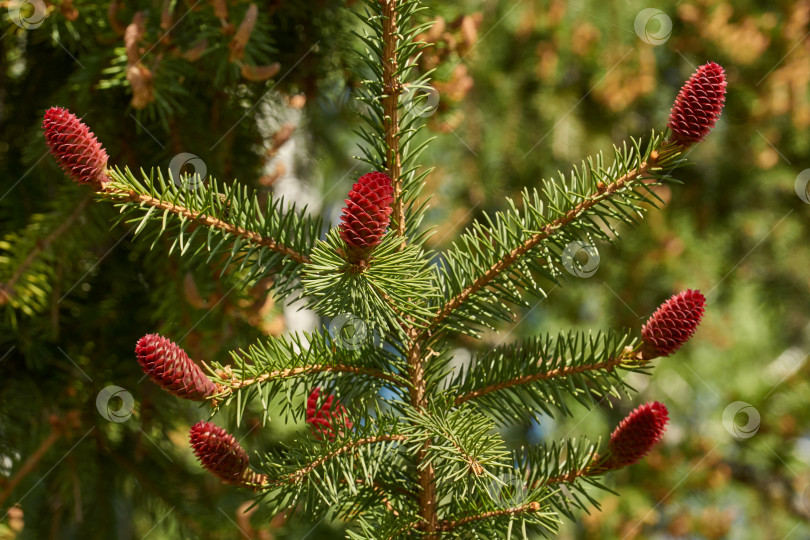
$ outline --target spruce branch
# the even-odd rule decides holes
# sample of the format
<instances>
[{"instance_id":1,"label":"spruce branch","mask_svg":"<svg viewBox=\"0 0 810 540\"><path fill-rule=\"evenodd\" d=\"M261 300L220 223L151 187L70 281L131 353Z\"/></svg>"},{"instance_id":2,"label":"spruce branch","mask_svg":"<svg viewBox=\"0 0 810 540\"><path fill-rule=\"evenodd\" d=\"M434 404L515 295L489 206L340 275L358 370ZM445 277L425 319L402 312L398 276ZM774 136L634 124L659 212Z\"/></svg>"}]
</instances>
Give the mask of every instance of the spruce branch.
<instances>
[{"instance_id":1,"label":"spruce branch","mask_svg":"<svg viewBox=\"0 0 810 540\"><path fill-rule=\"evenodd\" d=\"M603 167L600 155L595 162L589 160L580 170L575 170L570 182L546 185L547 203L542 202L536 191L532 194L525 192L523 198L523 212L518 212L512 203L512 210L484 223L475 222L472 232L462 239L463 247L458 247L449 254L451 261L445 268L445 274L452 289L460 287L440 308L425 332L434 331L451 315L478 293L490 285L493 289L491 300L496 308L502 303L497 300L503 297L508 301L521 301L510 289L519 286L530 288L535 285L529 276L533 269L555 281L555 272L538 264L511 269L546 241L556 236L571 238L577 237L565 228L577 224L580 235L609 239L602 226L615 233L615 225L611 220L635 223L638 219L627 210L640 213L635 201L653 203L645 195L637 192L642 189L648 194L652 194L649 184L666 177L661 171L664 166L671 168L682 164L675 159L679 152L673 145L662 147L661 137L654 134L645 152L636 140L629 151L616 149L613 167ZM470 275L453 268L452 264L465 262L462 249L469 250L474 256L479 254L472 266L476 269L490 260L488 267L469 281ZM504 305L499 313L501 317L508 318L508 310ZM504 282L499 286L501 276Z\"/></svg>"},{"instance_id":2,"label":"spruce branch","mask_svg":"<svg viewBox=\"0 0 810 540\"><path fill-rule=\"evenodd\" d=\"M337 431L334 438L326 438L309 435L292 446L266 455L258 467L267 476L268 482L261 496L274 508L290 510L302 499L307 500L306 509L309 514L322 511L354 516L363 514L365 509L377 507L390 517L388 505L368 493L358 498L358 486L364 491L375 484L394 485L401 483L404 454L401 447L408 439L408 435L396 432L399 420L378 410L378 415L350 429ZM414 505L415 494L405 489L388 490L388 502L401 512Z\"/></svg>"},{"instance_id":3,"label":"spruce branch","mask_svg":"<svg viewBox=\"0 0 810 540\"><path fill-rule=\"evenodd\" d=\"M433 464L428 461L428 453L431 445L430 440L425 440L417 454L417 467L419 471L419 499L420 515L425 524L428 539L436 540L436 531L438 524L436 488L436 473ZM407 356L411 406L419 413L425 410L428 404L426 382L424 370L424 362L419 345L408 349ZM409 332L409 337L414 343L418 332L417 328L412 328Z\"/></svg>"},{"instance_id":4,"label":"spruce branch","mask_svg":"<svg viewBox=\"0 0 810 540\"><path fill-rule=\"evenodd\" d=\"M484 415L475 411L456 409L445 411L443 406L431 403L425 411L407 410L410 422L406 431L415 449L423 449L424 442L430 442L425 451L424 465L436 463L436 473L441 482L439 486L442 490L449 489L457 496L466 496L476 485L491 478L490 469L504 466L505 461L509 455L505 448L501 439L493 434L494 425L491 420Z\"/></svg>"},{"instance_id":5,"label":"spruce branch","mask_svg":"<svg viewBox=\"0 0 810 540\"><path fill-rule=\"evenodd\" d=\"M602 370L611 371L629 361L636 361L637 355L631 346L622 355L600 362L555 369L546 372L523 376L513 379L492 384L483 388L458 396L455 400L455 404L459 405L467 401L478 398L484 395L520 385L524 385L539 381L544 381L555 378L562 378L588 371L595 371Z\"/></svg>"},{"instance_id":6,"label":"spruce branch","mask_svg":"<svg viewBox=\"0 0 810 540\"><path fill-rule=\"evenodd\" d=\"M479 399L494 393L508 391L520 401L517 409L522 410L531 405L540 404L541 408L548 409L542 404L554 404L567 411L559 396L560 386L551 381L555 379L569 379L564 388L581 401L586 398L585 404L593 404L590 394L595 391L597 395L611 392L614 385L622 386L622 379L614 372L618 368L636 370L645 366L647 360L643 360L633 344L627 344L626 336L610 332L591 334L573 333L560 333L555 339L549 336L533 338L521 343L496 348L480 358L475 358L472 366L466 376L459 373L451 387L458 393L453 403L458 406L468 401ZM503 406L495 408L505 414Z\"/></svg>"},{"instance_id":7,"label":"spruce branch","mask_svg":"<svg viewBox=\"0 0 810 540\"><path fill-rule=\"evenodd\" d=\"M533 501L526 504L516 507L486 512L475 515L468 516L455 520L444 520L438 524L437 529L443 532L452 530L468 523L500 517L507 516L514 516L519 514L531 512L533 513L541 510L541 506L539 502Z\"/></svg>"},{"instance_id":8,"label":"spruce branch","mask_svg":"<svg viewBox=\"0 0 810 540\"><path fill-rule=\"evenodd\" d=\"M268 372L252 378L240 379L235 376L232 370L226 369L218 370L217 374L220 378L229 380L218 384L218 392L215 397L218 400L226 399L234 392L244 388L266 382L287 379L315 373L348 373L369 376L401 385L403 380L381 371L360 366L353 366L337 364L332 365L311 365Z\"/></svg>"},{"instance_id":9,"label":"spruce branch","mask_svg":"<svg viewBox=\"0 0 810 540\"><path fill-rule=\"evenodd\" d=\"M598 446L583 438L579 439L574 438L557 443L545 444L513 452L513 459L522 485L526 491L545 490L549 495L549 504L561 514L573 519L573 509L588 511L592 508L599 508L599 503L588 490L588 486L603 490L612 491L600 482L600 476L608 470L600 466L605 459L598 454ZM564 485L566 489L554 488Z\"/></svg>"},{"instance_id":10,"label":"spruce branch","mask_svg":"<svg viewBox=\"0 0 810 540\"><path fill-rule=\"evenodd\" d=\"M218 391L212 398L215 407L223 407L235 401L237 418L239 423L248 403L255 397L259 397L265 419L269 413L271 403L274 399L280 402L285 411L290 412L293 418L301 416L294 399L296 388L301 387L308 393L314 385L332 387L332 381L326 384L321 375L334 375L334 383L340 387L341 400L362 411L384 385L404 392L408 384L404 376L405 368L402 362L372 341L363 344L345 343L340 336L322 332L302 333L270 338L253 344L245 350L231 352L232 361L227 364L212 361L210 370Z\"/></svg>"},{"instance_id":11,"label":"spruce branch","mask_svg":"<svg viewBox=\"0 0 810 540\"><path fill-rule=\"evenodd\" d=\"M202 212L193 210L182 205L157 197L142 193L111 187L102 191L103 195L108 195L118 203L126 203L130 202L173 214L181 218L187 219L199 225L209 228L218 230L233 237L240 238L253 244L265 247L287 257L296 262L303 264L309 263L310 259L306 256L272 238L264 237L258 233L241 226L234 225L224 220Z\"/></svg>"},{"instance_id":12,"label":"spruce branch","mask_svg":"<svg viewBox=\"0 0 810 540\"><path fill-rule=\"evenodd\" d=\"M129 169L108 169L111 181L98 194L121 208L121 220L132 224L135 235L144 234L152 240L152 248L163 235L173 238L169 251L177 249L195 265L212 264L216 267L242 273L238 276L247 284L269 275L273 275L272 285L279 296L289 295L295 287L305 264L310 261L309 254L320 233L321 219L307 216L305 208L299 210L293 205L286 206L284 199L268 196L266 205L260 204L258 194L237 183L223 185L209 177L204 185L193 186L187 178L174 179L159 170L143 174L140 182Z\"/></svg>"},{"instance_id":13,"label":"spruce branch","mask_svg":"<svg viewBox=\"0 0 810 540\"><path fill-rule=\"evenodd\" d=\"M84 211L90 201L90 197L84 197L76 206L72 212L65 218L44 238L36 241L35 245L28 253L23 261L18 265L9 279L0 286L0 305L3 305L11 301L15 287L20 279L28 270L40 255L48 250L53 243L59 238L72 226L74 222Z\"/></svg>"},{"instance_id":14,"label":"spruce branch","mask_svg":"<svg viewBox=\"0 0 810 540\"><path fill-rule=\"evenodd\" d=\"M329 461L349 452L353 452L357 449L364 446L387 442L403 442L408 439L405 435L381 435L354 440L344 444L304 466L283 476L271 480L267 486L267 489L271 489L280 484L293 484L298 483L313 472L317 468L322 466Z\"/></svg>"},{"instance_id":15,"label":"spruce branch","mask_svg":"<svg viewBox=\"0 0 810 540\"><path fill-rule=\"evenodd\" d=\"M630 389L619 371L644 371L648 361L641 359L636 346L624 333L608 332L561 332L555 336L550 335L534 337L520 342L495 348L473 358L468 370L456 372L446 387L455 396L453 404L459 407L469 402L477 404L479 408L504 423L508 423L525 418L527 413L536 414L541 411L550 416L555 416L555 409L565 414L571 414L566 394L588 408L593 408L604 396L613 395L619 397ZM447 362L443 357L438 364Z\"/></svg>"},{"instance_id":16,"label":"spruce branch","mask_svg":"<svg viewBox=\"0 0 810 540\"><path fill-rule=\"evenodd\" d=\"M399 245L403 247L408 243L422 243L425 233L418 230L424 211L424 202L418 205L415 200L419 193L420 186L429 171L421 171L417 160L429 141L418 141L417 136L425 124L424 119L412 106L411 91L426 87L430 72L417 74L418 65L416 61L425 43L417 41L417 37L434 23L430 22L418 23L414 20L425 9L418 0L364 0L365 11L356 13L366 28L354 33L366 50L359 55L370 77L362 82L359 99L365 107L358 112L365 124L357 128L356 132L367 144L361 148L362 154L359 158L378 170L385 171L392 180L395 201L393 207L394 234L400 238Z\"/></svg>"}]
</instances>

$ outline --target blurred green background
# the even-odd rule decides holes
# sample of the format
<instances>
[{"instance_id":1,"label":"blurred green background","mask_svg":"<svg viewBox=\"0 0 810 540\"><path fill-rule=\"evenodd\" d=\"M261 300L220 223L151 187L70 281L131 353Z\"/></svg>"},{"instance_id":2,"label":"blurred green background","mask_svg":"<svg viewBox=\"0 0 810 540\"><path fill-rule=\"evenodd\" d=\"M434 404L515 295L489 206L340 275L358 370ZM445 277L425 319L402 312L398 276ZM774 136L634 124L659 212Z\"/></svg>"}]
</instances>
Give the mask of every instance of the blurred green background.
<instances>
[{"instance_id":1,"label":"blurred green background","mask_svg":"<svg viewBox=\"0 0 810 540\"><path fill-rule=\"evenodd\" d=\"M88 201L87 190L69 183L48 155L38 124L48 106L67 106L93 128L117 165L166 168L180 152L198 155L210 175L289 195L335 223L343 196L364 169L358 160L354 90L360 83L350 30L357 27L354 2L143 1L138 5L66 0L54 2L2 2L0 50L0 273L2 317L0 336L0 538L199 538L314 539L342 537L342 524L245 513L250 497L201 471L187 445L187 429L207 412L167 395L143 378L132 353L138 337L158 331L180 343L194 358L223 360L229 350L316 322L313 316L265 298L266 282L248 291L204 268L189 268L161 241L150 253L148 245L132 244L126 223L111 227L115 209ZM708 298L707 316L692 341L673 357L658 361L653 375L632 380L641 394L568 419L514 427L507 434L513 445L572 435L605 436L627 411L644 400L661 400L670 408L671 425L662 444L641 464L609 475L606 482L622 495L600 494L603 508L564 528L561 538L785 539L810 537L810 444L808 386L810 267L810 0L760 2L693 0L655 5L625 1L465 1L431 6L425 16L438 22L423 38L434 45L419 59L420 70L435 69L436 105L423 111L433 140L421 163L429 167L431 248L442 249L481 212L503 208L505 199L597 152L664 126L678 88L697 66L712 60L727 68L727 106L713 134L688 154L694 165L678 172L684 183L660 188L667 205L613 246L599 245L599 268L591 278L572 277L501 333L484 335L484 346L559 328L631 328L635 333L660 302L684 288L699 288ZM303 427L274 422L267 427L220 418L251 452L292 440ZM116 384L134 398L132 417L107 419L95 402L100 390ZM459 349L482 346L461 338Z\"/></svg>"}]
</instances>

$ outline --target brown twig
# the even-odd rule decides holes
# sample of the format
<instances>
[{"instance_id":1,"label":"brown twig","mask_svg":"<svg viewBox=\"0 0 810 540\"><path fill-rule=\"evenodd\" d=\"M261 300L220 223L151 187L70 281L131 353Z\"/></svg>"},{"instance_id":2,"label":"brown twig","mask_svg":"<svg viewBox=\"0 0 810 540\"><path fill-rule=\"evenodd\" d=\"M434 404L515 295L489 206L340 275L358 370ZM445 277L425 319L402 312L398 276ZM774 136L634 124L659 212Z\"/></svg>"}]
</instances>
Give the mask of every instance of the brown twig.
<instances>
[{"instance_id":1,"label":"brown twig","mask_svg":"<svg viewBox=\"0 0 810 540\"><path fill-rule=\"evenodd\" d=\"M396 5L396 0L381 0L382 5L383 73L383 92L382 103L384 111L383 127L385 135L385 143L388 154L386 158L387 174L392 180L394 201L392 219L396 224L396 234L405 237L405 227L404 204L402 196L401 161L399 146L399 103L402 87L397 78L398 64L397 59L398 31Z\"/></svg>"},{"instance_id":2,"label":"brown twig","mask_svg":"<svg viewBox=\"0 0 810 540\"><path fill-rule=\"evenodd\" d=\"M561 484L569 484L578 478L586 476L591 476L600 475L612 470L607 461L598 454L594 453L590 463L585 468L571 471L565 475L561 475L543 480L539 480L532 485L532 490L542 485Z\"/></svg>"},{"instance_id":3,"label":"brown twig","mask_svg":"<svg viewBox=\"0 0 810 540\"><path fill-rule=\"evenodd\" d=\"M88 196L79 202L71 214L43 240L37 242L36 244L8 281L0 287L0 305L7 303L11 298L13 289L17 282L39 254L46 250L56 239L60 237L79 216L84 210L90 200Z\"/></svg>"},{"instance_id":4,"label":"brown twig","mask_svg":"<svg viewBox=\"0 0 810 540\"><path fill-rule=\"evenodd\" d=\"M61 425L57 423L59 421L52 421L52 428L50 434L41 442L39 446L26 460L17 472L5 483L3 491L0 494L0 509L17 486L28 474L32 472L48 450L62 435Z\"/></svg>"},{"instance_id":5,"label":"brown twig","mask_svg":"<svg viewBox=\"0 0 810 540\"><path fill-rule=\"evenodd\" d=\"M507 516L530 512L535 512L539 511L541 507L540 503L534 501L523 505L512 508L487 512L480 514L466 517L456 520L446 520L439 523L438 530L443 531L448 531L465 524L501 516Z\"/></svg>"},{"instance_id":6,"label":"brown twig","mask_svg":"<svg viewBox=\"0 0 810 540\"><path fill-rule=\"evenodd\" d=\"M121 200L134 202L154 207L161 210L166 210L180 216L185 217L203 226L218 229L234 236L238 236L252 243L266 247L290 258L298 263L305 264L311 262L307 256L299 253L293 249L270 238L266 238L255 232L228 223L203 213L193 211L181 206L144 194L113 188L107 188L103 193L107 195L120 196Z\"/></svg>"},{"instance_id":7,"label":"brown twig","mask_svg":"<svg viewBox=\"0 0 810 540\"><path fill-rule=\"evenodd\" d=\"M420 513L425 526L427 540L437 540L436 529L438 521L436 508L435 471L432 464L429 464L419 470L419 477L420 491L419 495ZM409 350L408 362L409 376L411 384L410 393L411 403L417 410L424 411L427 405L426 383L424 373L424 360L421 353L421 345L418 343ZM417 455L417 463L423 463L427 458L427 450L431 442L427 439ZM409 333L410 340L415 340L418 334L418 328L412 328Z\"/></svg>"}]
</instances>

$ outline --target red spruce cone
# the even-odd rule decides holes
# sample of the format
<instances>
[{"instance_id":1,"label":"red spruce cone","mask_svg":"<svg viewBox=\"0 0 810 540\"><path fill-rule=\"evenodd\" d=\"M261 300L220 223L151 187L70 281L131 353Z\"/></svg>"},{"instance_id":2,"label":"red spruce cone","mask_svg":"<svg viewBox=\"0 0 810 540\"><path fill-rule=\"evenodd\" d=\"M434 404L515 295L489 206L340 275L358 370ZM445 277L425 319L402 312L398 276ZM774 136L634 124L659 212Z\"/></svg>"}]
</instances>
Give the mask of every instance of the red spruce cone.
<instances>
[{"instance_id":1,"label":"red spruce cone","mask_svg":"<svg viewBox=\"0 0 810 540\"><path fill-rule=\"evenodd\" d=\"M610 454L603 466L608 469L613 469L631 465L641 460L663 436L669 419L666 407L658 401L642 405L630 413L619 425L611 435L609 444Z\"/></svg>"},{"instance_id":2,"label":"red spruce cone","mask_svg":"<svg viewBox=\"0 0 810 540\"><path fill-rule=\"evenodd\" d=\"M691 338L698 326L703 316L705 308L705 298L699 291L690 289L682 292L672 297L659 307L642 328L643 345L641 350L642 356L645 360L664 356L668 356L676 351Z\"/></svg>"},{"instance_id":3,"label":"red spruce cone","mask_svg":"<svg viewBox=\"0 0 810 540\"><path fill-rule=\"evenodd\" d=\"M320 394L320 388L315 387L312 391L307 401L306 412L306 423L310 424L314 429L315 436L320 439L327 437L331 440L335 439L337 435L343 435L343 430L349 430L353 426L352 422L348 419L348 415L344 406L338 402L332 411L332 405L334 401L334 396L330 395L318 409L317 405L317 401Z\"/></svg>"},{"instance_id":4,"label":"red spruce cone","mask_svg":"<svg viewBox=\"0 0 810 540\"><path fill-rule=\"evenodd\" d=\"M185 399L200 401L217 393L217 387L188 356L185 351L172 341L156 334L150 334L141 338L138 342L135 350L139 364L144 372L156 383L172 394Z\"/></svg>"},{"instance_id":5,"label":"red spruce cone","mask_svg":"<svg viewBox=\"0 0 810 540\"><path fill-rule=\"evenodd\" d=\"M90 184L96 189L102 189L109 180L106 171L108 155L89 128L78 118L67 110L59 107L53 107L46 112L42 126L48 146L62 169L74 179L78 184Z\"/></svg>"},{"instance_id":6,"label":"red spruce cone","mask_svg":"<svg viewBox=\"0 0 810 540\"><path fill-rule=\"evenodd\" d=\"M267 482L267 477L253 471L249 468L249 458L246 452L234 437L221 428L212 423L200 421L190 429L190 442L196 456L204 468L225 482L243 487L259 487Z\"/></svg>"},{"instance_id":7,"label":"red spruce cone","mask_svg":"<svg viewBox=\"0 0 810 540\"><path fill-rule=\"evenodd\" d=\"M715 125L723 107L727 85L724 69L718 64L711 62L698 68L681 89L672 108L668 125L672 132L672 140L683 146L687 146L702 141Z\"/></svg>"},{"instance_id":8,"label":"red spruce cone","mask_svg":"<svg viewBox=\"0 0 810 540\"><path fill-rule=\"evenodd\" d=\"M370 253L380 242L389 224L392 210L391 205L394 201L392 182L388 176L380 172L372 172L363 176L354 184L344 207L340 227L341 238L346 242L348 259L351 264L358 266L364 266Z\"/></svg>"}]
</instances>

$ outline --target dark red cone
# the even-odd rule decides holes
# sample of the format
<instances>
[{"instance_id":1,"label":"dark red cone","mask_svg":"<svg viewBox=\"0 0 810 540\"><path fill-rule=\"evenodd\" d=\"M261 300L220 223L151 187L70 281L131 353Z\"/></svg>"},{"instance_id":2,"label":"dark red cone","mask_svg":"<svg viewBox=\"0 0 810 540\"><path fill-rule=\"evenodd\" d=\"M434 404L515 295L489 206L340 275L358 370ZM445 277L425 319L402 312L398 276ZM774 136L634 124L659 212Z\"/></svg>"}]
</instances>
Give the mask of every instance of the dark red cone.
<instances>
[{"instance_id":1,"label":"dark red cone","mask_svg":"<svg viewBox=\"0 0 810 540\"><path fill-rule=\"evenodd\" d=\"M266 476L256 473L249 468L249 456L234 437L221 428L212 423L200 421L190 429L190 443L197 458L204 468L227 483L244 487L251 487L256 488L268 482Z\"/></svg>"},{"instance_id":2,"label":"dark red cone","mask_svg":"<svg viewBox=\"0 0 810 540\"><path fill-rule=\"evenodd\" d=\"M338 435L342 435L344 430L349 430L353 426L352 422L348 419L348 415L344 406L338 402L333 409L334 395L329 395L322 405L318 408L317 404L320 393L320 388L316 387L311 391L307 401L306 412L306 422L311 425L317 438L321 439L327 436L330 440L334 440Z\"/></svg>"},{"instance_id":3,"label":"dark red cone","mask_svg":"<svg viewBox=\"0 0 810 540\"><path fill-rule=\"evenodd\" d=\"M631 465L641 460L663 436L669 419L666 407L658 401L642 405L630 413L619 425L611 435L609 444L610 454L603 466L607 469L613 469Z\"/></svg>"},{"instance_id":4,"label":"dark red cone","mask_svg":"<svg viewBox=\"0 0 810 540\"><path fill-rule=\"evenodd\" d=\"M78 183L91 185L96 189L102 189L109 180L106 171L108 155L89 128L78 118L67 110L59 107L53 107L46 112L42 126L48 146L62 169Z\"/></svg>"},{"instance_id":5,"label":"dark red cone","mask_svg":"<svg viewBox=\"0 0 810 540\"><path fill-rule=\"evenodd\" d=\"M346 244L348 260L354 265L363 266L372 250L379 244L390 222L391 206L394 200L392 182L388 176L380 172L372 172L363 176L354 184L344 207L340 227L340 235Z\"/></svg>"},{"instance_id":6,"label":"dark red cone","mask_svg":"<svg viewBox=\"0 0 810 540\"><path fill-rule=\"evenodd\" d=\"M702 141L715 125L721 113L725 99L726 88L727 84L724 69L718 64L711 62L698 68L681 89L672 108L668 125L672 132L672 140L683 146L687 146Z\"/></svg>"},{"instance_id":7,"label":"dark red cone","mask_svg":"<svg viewBox=\"0 0 810 540\"><path fill-rule=\"evenodd\" d=\"M173 342L156 334L150 334L141 338L136 345L135 353L142 370L156 383L169 392L179 397L192 400L200 401L217 393L217 387L188 356L185 351Z\"/></svg>"},{"instance_id":8,"label":"dark red cone","mask_svg":"<svg viewBox=\"0 0 810 540\"><path fill-rule=\"evenodd\" d=\"M643 359L650 359L663 356L668 356L676 351L693 336L702 318L705 308L705 298L699 291L690 289L682 292L672 297L659 307L643 327L642 331L643 345L641 350Z\"/></svg>"}]
</instances>

